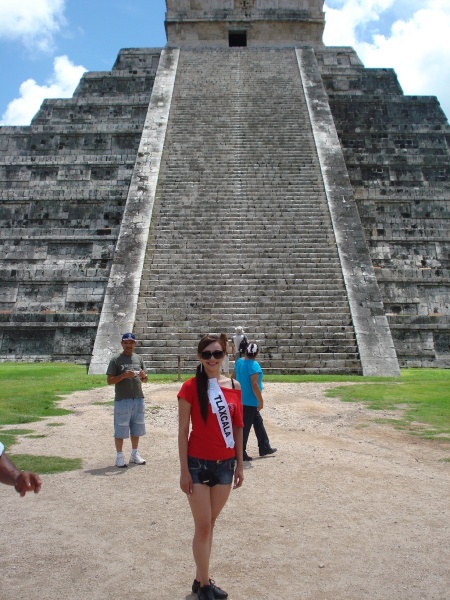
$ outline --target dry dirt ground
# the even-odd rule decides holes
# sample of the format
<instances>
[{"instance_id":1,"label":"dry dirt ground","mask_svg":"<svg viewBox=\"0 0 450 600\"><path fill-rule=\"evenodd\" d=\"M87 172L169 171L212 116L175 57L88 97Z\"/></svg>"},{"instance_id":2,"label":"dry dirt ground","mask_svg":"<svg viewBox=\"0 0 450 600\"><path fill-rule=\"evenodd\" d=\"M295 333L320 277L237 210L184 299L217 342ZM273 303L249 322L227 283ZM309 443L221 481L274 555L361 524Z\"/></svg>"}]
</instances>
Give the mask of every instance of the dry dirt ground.
<instances>
[{"instance_id":1,"label":"dry dirt ground","mask_svg":"<svg viewBox=\"0 0 450 600\"><path fill-rule=\"evenodd\" d=\"M348 404L323 396L328 384L265 384L265 420L272 444L278 448L277 455L258 459L253 432L248 452L256 458L246 466L244 486L233 492L217 524L210 575L228 592L230 600L434 600L450 600L450 462L450 445L421 440L373 421L379 415L357 403ZM112 599L193 600L190 590L194 572L191 550L192 522L187 500L178 487L177 428L177 384L146 386L148 433L140 442L147 465L115 469L112 430L112 387L72 394L61 402L74 413L31 425L46 438L22 438L12 452L83 458L83 470L44 476L41 494L20 498L10 487L0 486L2 513L0 565L0 600L108 600ZM51 422L62 425L49 428Z\"/></svg>"}]
</instances>

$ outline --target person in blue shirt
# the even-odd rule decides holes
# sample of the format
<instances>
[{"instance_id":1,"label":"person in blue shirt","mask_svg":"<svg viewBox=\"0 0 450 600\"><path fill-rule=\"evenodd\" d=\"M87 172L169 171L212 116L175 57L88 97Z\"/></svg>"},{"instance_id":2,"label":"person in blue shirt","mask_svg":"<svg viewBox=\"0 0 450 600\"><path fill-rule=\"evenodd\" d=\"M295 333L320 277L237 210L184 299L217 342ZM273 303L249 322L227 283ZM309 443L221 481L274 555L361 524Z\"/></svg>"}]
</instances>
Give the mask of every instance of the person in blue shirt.
<instances>
[{"instance_id":1,"label":"person in blue shirt","mask_svg":"<svg viewBox=\"0 0 450 600\"><path fill-rule=\"evenodd\" d=\"M256 359L259 352L259 348L256 342L250 342L247 347L244 357L238 359L235 364L233 376L237 379L241 386L242 394L244 427L243 434L243 439L244 461L249 461L253 459L247 454L246 449L248 439L250 431L253 426L258 442L259 454L261 457L275 453L277 449L271 447L269 439L263 423L263 419L260 413L264 405L262 394L262 385L263 373L261 367Z\"/></svg>"}]
</instances>

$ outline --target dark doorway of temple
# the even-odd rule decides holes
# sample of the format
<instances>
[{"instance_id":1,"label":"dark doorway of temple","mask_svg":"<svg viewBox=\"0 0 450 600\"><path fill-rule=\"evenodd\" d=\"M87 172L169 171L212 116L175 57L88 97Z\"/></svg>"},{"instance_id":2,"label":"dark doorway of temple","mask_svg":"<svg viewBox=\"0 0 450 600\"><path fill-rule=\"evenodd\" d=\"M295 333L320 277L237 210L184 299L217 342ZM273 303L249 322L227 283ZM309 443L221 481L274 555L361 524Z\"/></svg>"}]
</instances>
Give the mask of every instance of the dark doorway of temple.
<instances>
[{"instance_id":1,"label":"dark doorway of temple","mask_svg":"<svg viewBox=\"0 0 450 600\"><path fill-rule=\"evenodd\" d=\"M245 31L235 31L231 32L230 30L229 35L229 47L246 47L247 45L247 32Z\"/></svg>"}]
</instances>

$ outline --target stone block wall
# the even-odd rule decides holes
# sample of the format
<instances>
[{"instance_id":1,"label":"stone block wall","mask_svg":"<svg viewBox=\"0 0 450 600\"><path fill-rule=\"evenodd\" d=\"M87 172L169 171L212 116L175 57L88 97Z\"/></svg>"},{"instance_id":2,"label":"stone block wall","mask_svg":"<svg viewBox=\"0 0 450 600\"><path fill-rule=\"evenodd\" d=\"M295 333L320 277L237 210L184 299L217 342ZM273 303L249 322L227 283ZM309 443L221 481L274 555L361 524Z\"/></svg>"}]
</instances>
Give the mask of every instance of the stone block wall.
<instances>
[{"instance_id":1,"label":"stone block wall","mask_svg":"<svg viewBox=\"0 0 450 600\"><path fill-rule=\"evenodd\" d=\"M387 69L365 69L351 48L326 48L316 52L361 217L400 363L404 366L450 366L450 158L449 154L450 126L435 97L404 96L394 71Z\"/></svg>"},{"instance_id":2,"label":"stone block wall","mask_svg":"<svg viewBox=\"0 0 450 600\"><path fill-rule=\"evenodd\" d=\"M229 46L228 35L230 31L246 31L246 46L253 47L277 47L303 45L321 46L324 26L323 0L252 0L229 0L225 1L211 0L167 0L167 9L165 25L169 45L183 48L208 47L224 48Z\"/></svg>"},{"instance_id":3,"label":"stone block wall","mask_svg":"<svg viewBox=\"0 0 450 600\"><path fill-rule=\"evenodd\" d=\"M197 23L186 23L180 33L169 26L168 30L170 35L171 45L175 47L189 48L204 47L225 48L229 47L229 31L246 31L246 47L280 47L280 39L284 40L281 45L294 47L304 45L322 45L323 26L319 23L312 22L302 23L300 27L294 18L283 23L266 19L258 22L237 20L211 22L206 22L204 26Z\"/></svg>"},{"instance_id":4,"label":"stone block wall","mask_svg":"<svg viewBox=\"0 0 450 600\"><path fill-rule=\"evenodd\" d=\"M29 127L1 127L0 132L0 360L68 360L86 363L90 358L140 140L160 56L161 49L122 49L111 72L85 73L72 99L45 100Z\"/></svg>"}]
</instances>

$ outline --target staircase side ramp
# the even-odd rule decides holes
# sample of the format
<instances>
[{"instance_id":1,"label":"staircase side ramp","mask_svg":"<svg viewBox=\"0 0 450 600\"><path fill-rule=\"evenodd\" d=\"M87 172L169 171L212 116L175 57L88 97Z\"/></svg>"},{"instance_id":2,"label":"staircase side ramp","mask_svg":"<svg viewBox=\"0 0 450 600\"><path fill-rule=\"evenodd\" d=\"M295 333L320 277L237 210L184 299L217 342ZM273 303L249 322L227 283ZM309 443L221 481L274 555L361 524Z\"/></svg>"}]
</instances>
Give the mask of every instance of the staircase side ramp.
<instances>
[{"instance_id":1,"label":"staircase side ramp","mask_svg":"<svg viewBox=\"0 0 450 600\"><path fill-rule=\"evenodd\" d=\"M396 352L382 300L347 171L342 151L315 55L313 49L298 49L296 52L319 159L346 287L364 376L399 376L400 372Z\"/></svg>"},{"instance_id":2,"label":"staircase side ramp","mask_svg":"<svg viewBox=\"0 0 450 600\"><path fill-rule=\"evenodd\" d=\"M89 374L104 374L112 354L120 349L121 333L133 330L147 242L165 138L178 62L179 49L164 49L162 53L146 117L137 157L131 181L114 257L94 346L89 370Z\"/></svg>"}]
</instances>

